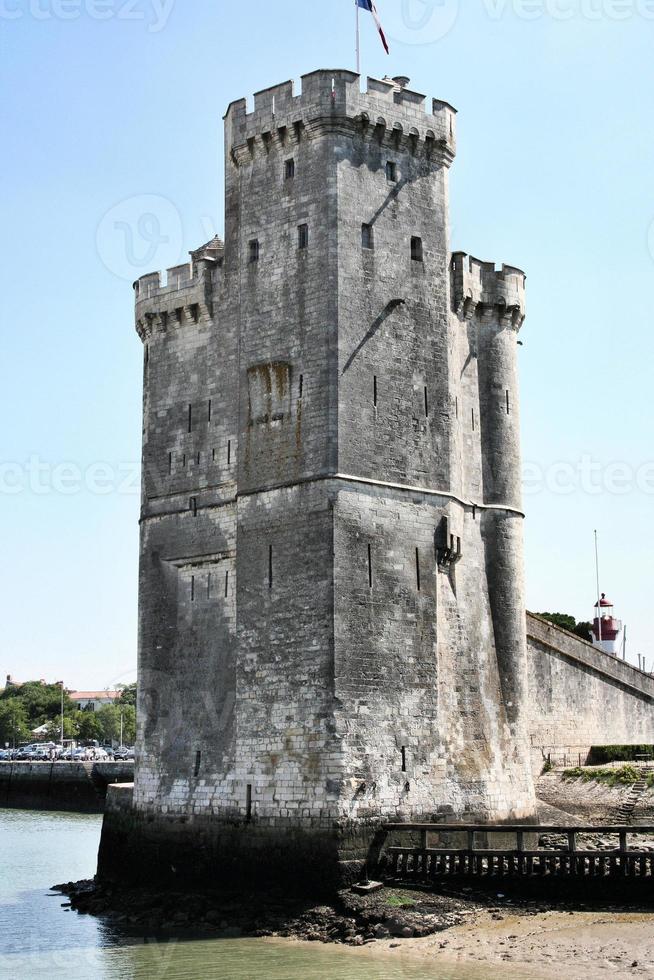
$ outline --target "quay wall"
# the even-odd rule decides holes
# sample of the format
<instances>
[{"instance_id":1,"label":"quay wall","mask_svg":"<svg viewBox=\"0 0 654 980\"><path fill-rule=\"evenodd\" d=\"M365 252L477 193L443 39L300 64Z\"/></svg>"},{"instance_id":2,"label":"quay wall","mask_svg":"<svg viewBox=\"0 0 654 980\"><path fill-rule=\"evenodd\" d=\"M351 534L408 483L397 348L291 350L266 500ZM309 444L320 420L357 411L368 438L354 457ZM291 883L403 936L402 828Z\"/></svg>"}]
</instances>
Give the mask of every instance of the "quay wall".
<instances>
[{"instance_id":1,"label":"quay wall","mask_svg":"<svg viewBox=\"0 0 654 980\"><path fill-rule=\"evenodd\" d=\"M133 778L134 762L0 762L0 808L23 808L49 810L68 810L78 812L103 812L108 784L131 782Z\"/></svg>"}]
</instances>

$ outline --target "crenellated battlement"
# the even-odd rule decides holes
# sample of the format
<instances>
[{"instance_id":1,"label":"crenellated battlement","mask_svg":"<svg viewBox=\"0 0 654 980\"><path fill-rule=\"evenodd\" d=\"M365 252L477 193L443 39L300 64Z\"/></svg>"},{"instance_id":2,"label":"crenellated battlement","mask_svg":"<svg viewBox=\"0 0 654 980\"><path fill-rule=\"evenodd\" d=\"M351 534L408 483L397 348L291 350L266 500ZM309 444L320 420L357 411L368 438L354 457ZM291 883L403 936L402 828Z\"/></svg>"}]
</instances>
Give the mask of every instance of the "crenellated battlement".
<instances>
[{"instance_id":1,"label":"crenellated battlement","mask_svg":"<svg viewBox=\"0 0 654 980\"><path fill-rule=\"evenodd\" d=\"M420 147L429 153L439 149L449 165L456 152L455 109L444 101L433 99L428 109L426 96L408 88L404 78L388 79L367 78L367 91L361 92L359 74L346 70L317 70L302 77L302 92L296 96L292 80L255 93L253 111L248 112L246 99L235 101L229 106L225 118L227 149L234 163L243 164L260 149L269 153L272 148L292 145L313 134L331 130L357 132L361 135L416 153Z\"/></svg>"},{"instance_id":2,"label":"crenellated battlement","mask_svg":"<svg viewBox=\"0 0 654 980\"><path fill-rule=\"evenodd\" d=\"M212 241L190 253L192 261L171 267L163 273L155 272L142 276L134 283L135 301L136 329L142 340L151 335L156 326L166 329L169 323L197 323L202 315L212 315L212 293L214 268L222 265L224 250L223 241L216 236Z\"/></svg>"},{"instance_id":3,"label":"crenellated battlement","mask_svg":"<svg viewBox=\"0 0 654 980\"><path fill-rule=\"evenodd\" d=\"M451 259L451 298L454 311L468 318L481 308L497 310L501 313L511 315L514 325L519 329L525 317L525 272L515 267L503 264L498 270L493 262L484 262L463 252L454 252Z\"/></svg>"}]
</instances>

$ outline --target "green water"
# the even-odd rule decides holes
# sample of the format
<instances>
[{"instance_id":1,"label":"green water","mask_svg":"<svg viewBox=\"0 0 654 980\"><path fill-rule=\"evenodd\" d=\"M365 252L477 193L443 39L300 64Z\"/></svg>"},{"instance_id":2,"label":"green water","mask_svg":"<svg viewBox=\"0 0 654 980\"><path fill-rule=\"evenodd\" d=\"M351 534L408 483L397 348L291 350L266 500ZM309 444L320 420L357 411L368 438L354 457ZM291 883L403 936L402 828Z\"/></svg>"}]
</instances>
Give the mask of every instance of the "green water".
<instances>
[{"instance_id":1,"label":"green water","mask_svg":"<svg viewBox=\"0 0 654 980\"><path fill-rule=\"evenodd\" d=\"M256 980L419 980L488 980L488 971L443 967L409 960L399 949L392 954L317 944L294 944L273 940L156 941L152 938L127 936L97 920L62 908L65 897L49 891L51 884L93 876L102 818L96 816L0 810L0 977L24 980L35 978L78 980ZM525 974L512 973L513 980L528 980ZM499 972L508 976L503 963Z\"/></svg>"}]
</instances>

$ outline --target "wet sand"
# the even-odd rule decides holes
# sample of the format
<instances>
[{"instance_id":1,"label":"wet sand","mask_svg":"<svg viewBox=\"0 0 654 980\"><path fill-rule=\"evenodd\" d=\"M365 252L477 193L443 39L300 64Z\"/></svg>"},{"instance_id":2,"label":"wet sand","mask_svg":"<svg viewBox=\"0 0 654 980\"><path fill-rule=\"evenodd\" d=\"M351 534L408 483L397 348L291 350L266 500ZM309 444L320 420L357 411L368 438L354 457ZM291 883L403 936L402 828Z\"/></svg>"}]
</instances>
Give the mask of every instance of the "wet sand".
<instances>
[{"instance_id":1,"label":"wet sand","mask_svg":"<svg viewBox=\"0 0 654 980\"><path fill-rule=\"evenodd\" d=\"M375 943L374 952L386 949L387 955L413 960L421 957L430 970L441 963L444 968L454 965L487 968L487 976L526 977L538 980L590 980L599 977L632 978L654 978L654 913L576 912L553 911L536 915L507 915L496 921L488 913L475 917L475 921L426 938L388 940Z\"/></svg>"}]
</instances>

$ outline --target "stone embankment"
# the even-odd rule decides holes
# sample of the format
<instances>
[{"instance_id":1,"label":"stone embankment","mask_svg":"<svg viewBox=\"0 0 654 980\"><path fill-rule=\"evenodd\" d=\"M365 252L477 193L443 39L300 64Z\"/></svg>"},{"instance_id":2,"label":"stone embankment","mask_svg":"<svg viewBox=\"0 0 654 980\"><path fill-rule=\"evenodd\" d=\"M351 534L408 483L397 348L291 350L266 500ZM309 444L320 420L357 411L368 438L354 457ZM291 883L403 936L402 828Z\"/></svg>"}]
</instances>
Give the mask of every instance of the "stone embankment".
<instances>
[{"instance_id":1,"label":"stone embankment","mask_svg":"<svg viewBox=\"0 0 654 980\"><path fill-rule=\"evenodd\" d=\"M133 782L134 762L0 762L0 807L74 811L79 812L103 812L108 784Z\"/></svg>"},{"instance_id":2,"label":"stone embankment","mask_svg":"<svg viewBox=\"0 0 654 980\"><path fill-rule=\"evenodd\" d=\"M654 823L654 788L643 787L642 783L627 785L618 784L611 786L604 782L571 777L560 770L554 770L541 776L537 783L537 797L546 804L572 815L580 822L601 825L627 823L634 826ZM587 766L585 772L591 772Z\"/></svg>"}]
</instances>

